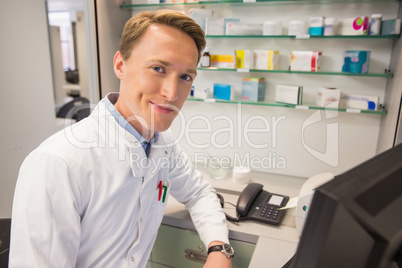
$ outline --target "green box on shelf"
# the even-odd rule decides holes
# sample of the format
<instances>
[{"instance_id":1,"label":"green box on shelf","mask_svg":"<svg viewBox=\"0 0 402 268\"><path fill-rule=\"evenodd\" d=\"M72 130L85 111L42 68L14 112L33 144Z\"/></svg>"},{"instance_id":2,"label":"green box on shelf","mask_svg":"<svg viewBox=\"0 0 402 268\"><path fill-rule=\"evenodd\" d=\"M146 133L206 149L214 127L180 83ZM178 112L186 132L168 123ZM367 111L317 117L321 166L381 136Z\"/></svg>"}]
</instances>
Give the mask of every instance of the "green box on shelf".
<instances>
[{"instance_id":1,"label":"green box on shelf","mask_svg":"<svg viewBox=\"0 0 402 268\"><path fill-rule=\"evenodd\" d=\"M242 83L242 100L253 101L264 101L265 97L265 95L266 83L265 78L253 77L244 77Z\"/></svg>"}]
</instances>

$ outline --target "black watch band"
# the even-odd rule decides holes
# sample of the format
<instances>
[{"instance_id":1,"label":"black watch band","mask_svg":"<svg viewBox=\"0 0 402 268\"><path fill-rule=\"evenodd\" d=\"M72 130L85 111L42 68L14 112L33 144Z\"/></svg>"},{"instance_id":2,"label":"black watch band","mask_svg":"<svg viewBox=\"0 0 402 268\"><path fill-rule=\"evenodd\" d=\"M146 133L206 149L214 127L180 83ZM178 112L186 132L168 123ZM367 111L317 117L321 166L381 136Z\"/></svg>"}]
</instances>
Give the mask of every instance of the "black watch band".
<instances>
[{"instance_id":1,"label":"black watch band","mask_svg":"<svg viewBox=\"0 0 402 268\"><path fill-rule=\"evenodd\" d=\"M224 253L228 258L233 258L234 256L234 251L233 247L229 244L225 244L227 243L220 245L216 245L209 247L208 252L208 256L211 252L215 252L216 251Z\"/></svg>"}]
</instances>

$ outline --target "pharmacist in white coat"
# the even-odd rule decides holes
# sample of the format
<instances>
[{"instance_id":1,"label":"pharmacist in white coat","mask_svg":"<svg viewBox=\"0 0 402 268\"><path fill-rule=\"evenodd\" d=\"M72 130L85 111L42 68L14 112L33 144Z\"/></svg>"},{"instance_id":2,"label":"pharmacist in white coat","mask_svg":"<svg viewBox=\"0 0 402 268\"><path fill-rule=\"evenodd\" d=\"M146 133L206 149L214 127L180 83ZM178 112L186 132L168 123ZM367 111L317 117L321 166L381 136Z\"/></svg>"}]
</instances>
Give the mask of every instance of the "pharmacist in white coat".
<instances>
[{"instance_id":1,"label":"pharmacist in white coat","mask_svg":"<svg viewBox=\"0 0 402 268\"><path fill-rule=\"evenodd\" d=\"M196 69L205 41L201 28L185 15L172 11L141 12L127 22L123 32L119 50L114 57L114 70L120 81L120 93L111 93L99 102L89 117L51 136L28 156L21 167L16 187L12 216L12 226L9 267L145 267L157 235L169 194L186 205L201 239L210 250L205 267L231 267L232 249L225 246L226 254L219 249L229 242L225 217L213 189L191 165L187 156L181 152L169 129L188 95L196 75Z\"/></svg>"}]
</instances>

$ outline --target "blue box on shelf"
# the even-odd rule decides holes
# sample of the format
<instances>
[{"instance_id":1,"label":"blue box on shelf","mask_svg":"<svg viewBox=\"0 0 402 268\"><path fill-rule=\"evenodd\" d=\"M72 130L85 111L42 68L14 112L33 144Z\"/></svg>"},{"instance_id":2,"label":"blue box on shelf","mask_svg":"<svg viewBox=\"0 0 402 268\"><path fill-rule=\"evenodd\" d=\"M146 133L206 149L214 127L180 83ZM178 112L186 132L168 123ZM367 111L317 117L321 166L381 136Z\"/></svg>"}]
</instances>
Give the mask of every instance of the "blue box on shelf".
<instances>
[{"instance_id":1,"label":"blue box on shelf","mask_svg":"<svg viewBox=\"0 0 402 268\"><path fill-rule=\"evenodd\" d=\"M368 73L369 68L371 51L345 51L344 54L344 62L342 68L342 72L364 74Z\"/></svg>"},{"instance_id":2,"label":"blue box on shelf","mask_svg":"<svg viewBox=\"0 0 402 268\"><path fill-rule=\"evenodd\" d=\"M226 101L234 100L234 87L231 85L226 84L222 84L214 83L213 93L215 98L217 99L228 100Z\"/></svg>"}]
</instances>

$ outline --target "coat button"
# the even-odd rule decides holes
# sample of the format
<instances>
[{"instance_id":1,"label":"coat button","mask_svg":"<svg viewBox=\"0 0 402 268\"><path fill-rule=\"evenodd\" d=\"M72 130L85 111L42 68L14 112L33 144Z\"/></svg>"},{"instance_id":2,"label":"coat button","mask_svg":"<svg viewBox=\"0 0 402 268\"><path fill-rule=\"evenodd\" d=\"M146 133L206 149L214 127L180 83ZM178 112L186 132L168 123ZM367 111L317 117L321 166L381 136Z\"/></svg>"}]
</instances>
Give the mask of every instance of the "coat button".
<instances>
[{"instance_id":1,"label":"coat button","mask_svg":"<svg viewBox=\"0 0 402 268\"><path fill-rule=\"evenodd\" d=\"M131 257L131 261L134 262L135 260L135 258L133 257Z\"/></svg>"}]
</instances>

